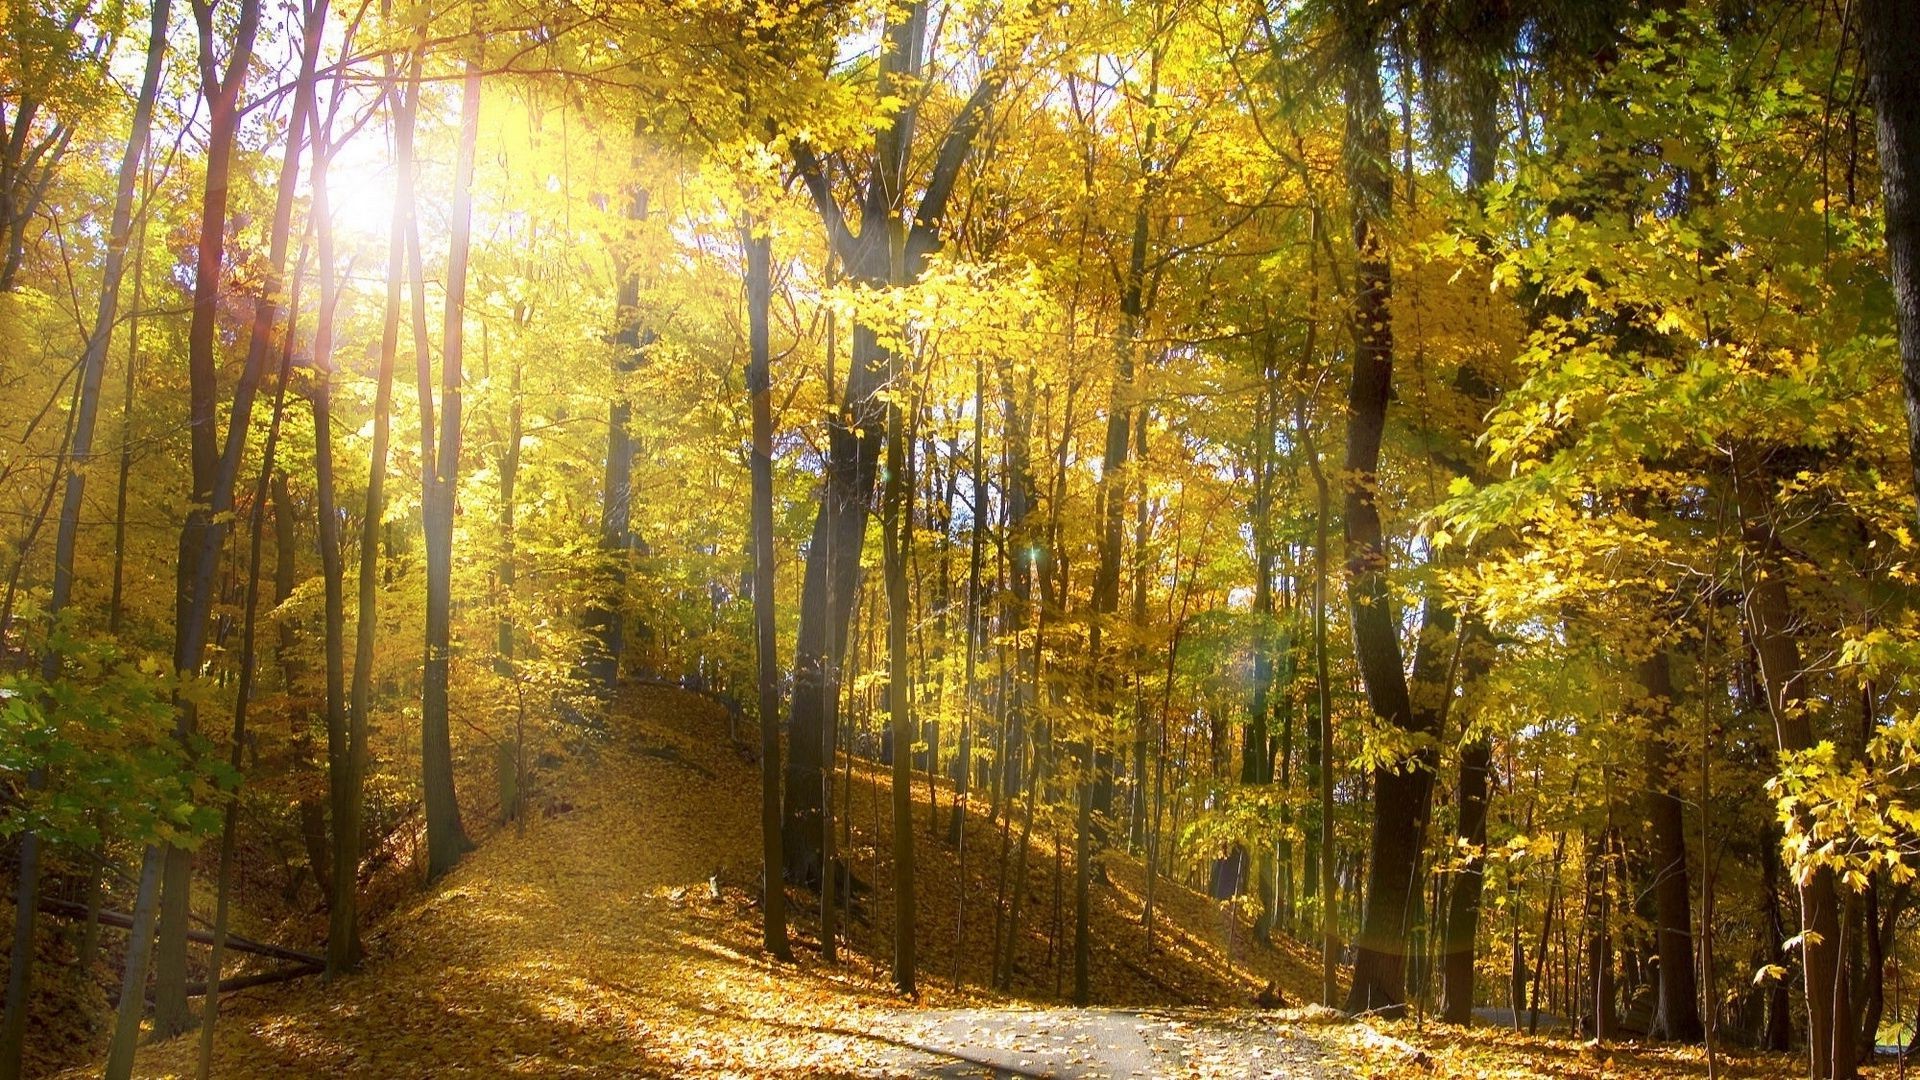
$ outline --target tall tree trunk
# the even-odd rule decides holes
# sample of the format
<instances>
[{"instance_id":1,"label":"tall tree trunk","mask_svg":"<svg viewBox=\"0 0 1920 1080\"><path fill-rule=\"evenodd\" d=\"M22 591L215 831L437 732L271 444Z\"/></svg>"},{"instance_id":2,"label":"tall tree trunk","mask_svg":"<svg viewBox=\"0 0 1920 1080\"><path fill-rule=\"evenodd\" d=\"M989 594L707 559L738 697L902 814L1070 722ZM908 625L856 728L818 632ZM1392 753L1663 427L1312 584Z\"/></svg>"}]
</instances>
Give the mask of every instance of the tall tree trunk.
<instances>
[{"instance_id":1,"label":"tall tree trunk","mask_svg":"<svg viewBox=\"0 0 1920 1080\"><path fill-rule=\"evenodd\" d=\"M1453 1024L1470 1024L1475 996L1475 960L1485 877L1486 828L1490 793L1491 743L1485 730L1463 733L1457 791L1456 840L1466 853L1466 860L1447 893L1447 909L1442 937L1442 1019ZM1487 189L1495 179L1501 138L1498 117L1500 90L1498 74L1485 68L1468 72L1464 89L1468 108L1468 137L1467 190L1483 207ZM1470 615L1463 626L1460 651L1463 685L1491 668L1493 647L1486 625Z\"/></svg>"},{"instance_id":2,"label":"tall tree trunk","mask_svg":"<svg viewBox=\"0 0 1920 1080\"><path fill-rule=\"evenodd\" d=\"M175 621L174 669L181 678L198 678L203 663L225 529L255 393L273 334L298 169L298 139L291 139L283 163L268 256L268 280L255 309L245 366L235 387L224 448L217 430L218 373L215 338L222 290L227 209L232 158L241 117L239 104L260 16L260 0L243 0L223 73L215 54L214 0L195 0L202 91L209 103L209 137L188 349L192 498L180 539ZM192 858L186 848L149 848L148 856L163 860L159 925L153 958L156 978L153 1036L160 1040L179 1033L186 1025L187 932ZM303 50L292 131L304 128L303 100L311 106L311 75L318 44L317 30L308 35L311 52ZM194 736L198 718L190 696L178 702L176 730L183 742ZM128 967L145 966L144 942L136 942L128 955ZM138 996L120 1008L138 1008Z\"/></svg>"},{"instance_id":3,"label":"tall tree trunk","mask_svg":"<svg viewBox=\"0 0 1920 1080\"><path fill-rule=\"evenodd\" d=\"M334 319L339 289L330 215L328 178L332 117L322 118L318 109L311 112L313 218L317 241L320 294L316 312L312 358L313 384L310 392L314 426L314 465L319 549L323 589L324 643L330 820L333 826L332 863L333 872L326 956L329 976L338 976L356 964L358 950L355 899L359 863L358 808L359 783L355 773L347 692L343 562L340 518L336 507L331 426ZM376 431L376 457L384 457L385 431ZM319 17L324 19L325 1L317 4Z\"/></svg>"},{"instance_id":4,"label":"tall tree trunk","mask_svg":"<svg viewBox=\"0 0 1920 1080\"><path fill-rule=\"evenodd\" d=\"M160 76L165 65L168 0L154 0L144 74L122 158L110 225L95 320L82 362L79 391L66 460L64 493L56 536L52 590L46 613L57 634L58 624L72 596L74 555L106 361L115 321L133 219L135 191L151 129ZM14 1080L21 1075L29 991L35 947L40 836L30 828L21 835L17 882L15 923L0 1038L0 1078ZM61 678L61 655L50 645L41 660L41 676L49 685ZM43 787L45 774L38 766L28 773L28 789Z\"/></svg>"},{"instance_id":5,"label":"tall tree trunk","mask_svg":"<svg viewBox=\"0 0 1920 1080\"><path fill-rule=\"evenodd\" d=\"M1663 646L1637 663L1637 676L1645 697L1642 704L1650 727L1642 746L1646 776L1646 814L1652 862L1656 947L1660 959L1656 1007L1648 1033L1653 1038L1698 1043L1704 1036L1698 1005L1694 961L1689 877L1681 799L1673 792L1671 734L1674 693L1668 653Z\"/></svg>"},{"instance_id":6,"label":"tall tree trunk","mask_svg":"<svg viewBox=\"0 0 1920 1080\"><path fill-rule=\"evenodd\" d=\"M1484 729L1466 735L1460 750L1456 836L1458 846L1464 853L1464 861L1449 890L1442 942L1442 993L1441 1018L1449 1023L1470 1024L1474 1005L1474 973L1481 901L1484 890L1492 742ZM1484 625L1470 616L1462 630L1461 662L1464 683L1491 667L1493 646Z\"/></svg>"},{"instance_id":7,"label":"tall tree trunk","mask_svg":"<svg viewBox=\"0 0 1920 1080\"><path fill-rule=\"evenodd\" d=\"M128 1080L131 1074L137 1047L152 942L155 931L156 911L164 860L157 848L149 847L143 857L129 933L129 942L120 989L118 1009L103 1073L104 1080Z\"/></svg>"},{"instance_id":8,"label":"tall tree trunk","mask_svg":"<svg viewBox=\"0 0 1920 1080\"><path fill-rule=\"evenodd\" d=\"M1768 962L1784 970L1791 960L1784 945L1788 937L1780 899L1779 871L1781 862L1782 840L1778 826L1770 826L1766 831L1767 842L1761 857L1761 882L1763 898L1763 912L1767 920ZM1760 1049L1781 1052L1789 1050L1792 1036L1791 995L1789 980L1783 975L1768 982L1765 1026L1760 1042Z\"/></svg>"},{"instance_id":9,"label":"tall tree trunk","mask_svg":"<svg viewBox=\"0 0 1920 1080\"><path fill-rule=\"evenodd\" d=\"M878 477L882 436L888 418L878 397L890 359L874 327L857 323L852 337L852 358L840 408L828 424L828 447L821 505L815 520L804 575L796 645L783 822L783 862L788 881L818 887L822 881L822 773L830 689L838 684L870 504ZM938 248L949 202L989 106L1005 77L989 71L965 103L939 146L899 258L894 257L897 229L906 222L904 176L916 124L912 108L890 114L875 135L875 164L860 201L859 232L849 226L824 167L804 141L792 146L800 175L820 214L832 251L855 283L869 288L903 284L918 278L927 257ZM889 7L877 91L882 98L919 79L924 60L926 4L920 1Z\"/></svg>"},{"instance_id":10,"label":"tall tree trunk","mask_svg":"<svg viewBox=\"0 0 1920 1080\"><path fill-rule=\"evenodd\" d=\"M461 102L461 131L455 169L443 340L439 432L431 453L422 453L426 470L422 508L427 568L424 658L422 684L422 761L428 849L427 879L433 880L452 868L472 845L462 826L455 788L450 734L448 690L451 638L451 574L453 529L461 440L465 301L471 237L472 192L480 102L480 64L470 56L466 63ZM420 387L423 404L431 395L430 385ZM336 875L346 874L348 868L336 867Z\"/></svg>"},{"instance_id":11,"label":"tall tree trunk","mask_svg":"<svg viewBox=\"0 0 1920 1080\"><path fill-rule=\"evenodd\" d=\"M1345 464L1345 540L1349 577L1349 606L1357 660L1372 713L1382 722L1414 734L1428 734L1438 708L1415 709L1405 669L1388 579L1388 559L1377 498L1380 451L1392 386L1394 342L1390 308L1390 268L1381 233L1391 200L1387 131L1377 53L1380 15L1356 8L1347 12L1342 45L1347 117L1344 157L1353 218L1356 290L1350 318L1355 341ZM1374 801L1364 905L1347 1011L1403 1012L1407 942L1432 781L1430 763L1419 758L1373 769ZM1422 652L1435 631L1450 632L1451 612L1437 599L1429 603Z\"/></svg>"},{"instance_id":12,"label":"tall tree trunk","mask_svg":"<svg viewBox=\"0 0 1920 1080\"><path fill-rule=\"evenodd\" d=\"M966 897L969 890L966 871L965 824L974 769L973 755L978 651L984 631L981 581L983 516L986 512L984 421L985 366L981 356L975 355L974 427L971 464L972 488L969 519L969 556L961 726L959 734L956 790L949 831L949 843L956 848L958 867L957 879L954 986L959 987L961 961L966 949Z\"/></svg>"},{"instance_id":13,"label":"tall tree trunk","mask_svg":"<svg viewBox=\"0 0 1920 1080\"><path fill-rule=\"evenodd\" d=\"M1163 49L1157 44L1150 53L1145 102L1148 113L1140 147L1141 187L1135 205L1120 299L1121 318L1097 495L1099 526L1098 563L1093 582L1088 657L1093 669L1094 711L1111 714L1116 684L1108 651L1103 645L1103 631L1118 611L1127 497L1131 487L1126 470L1136 396L1136 355L1146 307L1146 266L1150 240L1151 208L1155 195L1154 156L1157 139L1157 121L1153 116ZM1078 743L1075 752L1080 767L1074 938L1074 1001L1084 1005L1090 989L1087 984L1091 944L1086 889L1088 862L1100 839L1092 835L1095 787L1102 784L1100 756L1095 754L1093 732Z\"/></svg>"},{"instance_id":14,"label":"tall tree trunk","mask_svg":"<svg viewBox=\"0 0 1920 1080\"><path fill-rule=\"evenodd\" d=\"M769 322L771 297L771 240L765 232L755 233L751 222L745 232L750 349L746 384L750 397L752 432L751 476L753 563L753 588L762 779L763 885L763 945L769 953L784 960L790 957L783 886L780 806L779 675L776 648L771 396ZM895 828L911 833L902 821Z\"/></svg>"},{"instance_id":15,"label":"tall tree trunk","mask_svg":"<svg viewBox=\"0 0 1920 1080\"><path fill-rule=\"evenodd\" d=\"M1296 399L1295 413L1296 431L1315 486L1316 500L1314 553L1313 620L1315 683L1316 778L1319 807L1319 891L1321 949L1322 1003L1330 1007L1337 998L1337 972L1339 960L1336 847L1333 752L1334 722L1332 717L1330 671L1327 637L1327 593L1332 501L1329 483L1307 413L1305 395Z\"/></svg>"},{"instance_id":16,"label":"tall tree trunk","mask_svg":"<svg viewBox=\"0 0 1920 1080\"><path fill-rule=\"evenodd\" d=\"M901 399L905 393L898 359L888 382L894 391L888 397L887 477L883 497L884 570L888 612L888 668L887 699L893 743L892 766L892 848L894 904L893 980L902 994L915 994L916 954L915 856L911 809L912 688L908 644L911 616L906 552L911 542L911 516L908 456L914 447L906 434Z\"/></svg>"},{"instance_id":17,"label":"tall tree trunk","mask_svg":"<svg viewBox=\"0 0 1920 1080\"><path fill-rule=\"evenodd\" d=\"M633 544L632 517L632 476L637 447L632 431L632 404L623 379L639 369L652 338L652 331L644 327L639 310L640 277L637 269L628 268L622 275L618 292L615 373L622 383L616 386L609 408L607 455L602 492L600 546L608 562L606 576L585 616L585 625L595 644L586 664L588 675L602 693L610 695L616 684L625 643L625 588L627 563ZM636 184L628 207L629 220L644 223L650 209L650 191Z\"/></svg>"},{"instance_id":18,"label":"tall tree trunk","mask_svg":"<svg viewBox=\"0 0 1920 1080\"><path fill-rule=\"evenodd\" d=\"M417 53L410 61L410 75L406 87L396 86L389 67L390 113L395 142L396 189L390 222L386 291L378 365L368 483L360 540L355 647L344 777L336 810L334 865L345 869L331 880L331 894L328 960L334 974L351 969L359 962L357 907L357 870L360 860L364 784L378 615L379 532L385 517L384 487L388 465L393 381L399 343L408 219L415 212L413 148L420 65Z\"/></svg>"},{"instance_id":19,"label":"tall tree trunk","mask_svg":"<svg viewBox=\"0 0 1920 1080\"><path fill-rule=\"evenodd\" d=\"M1272 707L1270 697L1274 675L1274 580L1275 554L1270 521L1274 486L1277 482L1276 437L1279 420L1277 389L1279 374L1273 362L1271 339L1263 340L1262 391L1257 400L1252 434L1254 447L1254 493L1250 525L1253 537L1255 574L1253 604L1253 676L1248 720L1244 731L1240 778L1242 784L1263 785L1273 782L1274 740L1271 733ZM1276 917L1277 894L1269 868L1272 845L1263 840L1252 857L1260 908L1253 935L1261 942L1268 942Z\"/></svg>"},{"instance_id":20,"label":"tall tree trunk","mask_svg":"<svg viewBox=\"0 0 1920 1080\"><path fill-rule=\"evenodd\" d=\"M1747 549L1743 552L1744 614L1755 650L1781 754L1810 750L1816 743L1806 707L1806 674L1795 632L1795 616L1786 583L1788 575L1768 513L1770 500L1755 487L1771 482L1763 475L1740 476L1742 527ZM1796 875L1801 913L1801 959L1805 985L1811 1074L1817 1080L1845 1080L1856 1075L1853 1010L1841 958L1841 903L1832 870L1823 868Z\"/></svg>"},{"instance_id":21,"label":"tall tree trunk","mask_svg":"<svg viewBox=\"0 0 1920 1080\"><path fill-rule=\"evenodd\" d=\"M1591 986L1586 1007L1591 1009L1590 1036L1600 1043L1613 1038L1617 1032L1614 978L1614 954L1611 927L1611 895L1609 891L1609 872L1611 827L1588 841L1584 854L1588 912L1587 967Z\"/></svg>"},{"instance_id":22,"label":"tall tree trunk","mask_svg":"<svg viewBox=\"0 0 1920 1080\"><path fill-rule=\"evenodd\" d=\"M118 636L122 630L125 609L124 588L129 482L133 459L132 422L140 349L140 321L145 308L144 273L149 217L143 215L139 223L136 244L132 304L128 316L126 368L124 376L114 522L112 583L108 615L108 634ZM145 184L151 191L153 166L149 157L145 165Z\"/></svg>"},{"instance_id":23,"label":"tall tree trunk","mask_svg":"<svg viewBox=\"0 0 1920 1080\"><path fill-rule=\"evenodd\" d=\"M238 776L247 739L247 723L256 668L256 627L266 508L277 472L276 460L294 351L294 330L298 322L305 253L303 242L291 289L272 414L264 446L249 524L249 556L243 603L239 672L227 765ZM239 791L229 792L224 810L220 841L215 917L206 984L210 987L219 987L226 945L233 862L237 846ZM198 1080L207 1080L212 1074L213 1038L220 997L216 990L204 994L198 1049Z\"/></svg>"},{"instance_id":24,"label":"tall tree trunk","mask_svg":"<svg viewBox=\"0 0 1920 1080\"><path fill-rule=\"evenodd\" d=\"M1035 547L1031 516L1035 493L1031 454L1032 422L1035 400L1035 382L1030 368L1023 387L1017 387L1010 366L1001 371L1005 437L1003 452L1006 492L1006 543L1009 548L1009 620L1017 632L1014 641L1014 670L1002 742L1009 750L996 765L996 789L1010 806L1023 786L1024 747L1035 688L1028 675L1037 669L1037 641L1027 633L1034 615Z\"/></svg>"},{"instance_id":25,"label":"tall tree trunk","mask_svg":"<svg viewBox=\"0 0 1920 1080\"><path fill-rule=\"evenodd\" d=\"M333 881L326 802L314 796L311 778L318 768L313 761L309 710L306 698L295 691L303 673L296 652L296 635L290 619L279 620L275 649L282 676L283 689L293 703L289 710L291 771L295 779L300 833L314 880L323 903L331 904ZM298 522L285 469L275 469L269 479L269 496L274 522L275 548L274 607L287 603L297 583ZM284 340L285 350L293 346L289 335Z\"/></svg>"},{"instance_id":26,"label":"tall tree trunk","mask_svg":"<svg viewBox=\"0 0 1920 1080\"><path fill-rule=\"evenodd\" d=\"M1862 52L1874 107L1886 235L1897 322L1915 504L1920 505L1920 67L1913 60L1920 52L1920 7L1908 0L1861 0L1859 14Z\"/></svg>"},{"instance_id":27,"label":"tall tree trunk","mask_svg":"<svg viewBox=\"0 0 1920 1080\"><path fill-rule=\"evenodd\" d=\"M839 736L841 710L841 684L836 671L831 671L821 691L823 715L817 732L819 757L823 764L819 771L822 873L820 935L822 961L837 964L838 898L836 894L842 875L833 831L834 817L832 802L836 744ZM838 353L838 322L830 308L826 327L825 398L832 399ZM781 876L784 882L787 845L782 837ZM849 871L844 875L847 885L847 902L851 902L851 875ZM799 738L797 730L790 735L790 755ZM848 784L850 788L851 756L847 754ZM843 826L850 829L850 823L843 819ZM773 870L768 867L769 881Z\"/></svg>"}]
</instances>

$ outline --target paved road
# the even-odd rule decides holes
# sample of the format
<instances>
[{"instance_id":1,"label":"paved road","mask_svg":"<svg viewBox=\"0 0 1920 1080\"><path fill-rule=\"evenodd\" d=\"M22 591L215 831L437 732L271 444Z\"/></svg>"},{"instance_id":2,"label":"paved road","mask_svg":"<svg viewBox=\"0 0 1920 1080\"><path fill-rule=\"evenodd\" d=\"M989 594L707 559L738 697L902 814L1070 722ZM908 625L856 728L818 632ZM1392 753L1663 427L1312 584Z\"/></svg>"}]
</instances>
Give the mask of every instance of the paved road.
<instances>
[{"instance_id":1,"label":"paved road","mask_svg":"<svg viewBox=\"0 0 1920 1080\"><path fill-rule=\"evenodd\" d=\"M880 1025L869 1030L896 1049L889 1071L917 1077L1056 1077L1080 1080L1163 1077L1232 1078L1333 1078L1345 1075L1301 1029L1260 1013L1100 1009L969 1009L903 1012L892 1018L898 1026Z\"/></svg>"}]
</instances>

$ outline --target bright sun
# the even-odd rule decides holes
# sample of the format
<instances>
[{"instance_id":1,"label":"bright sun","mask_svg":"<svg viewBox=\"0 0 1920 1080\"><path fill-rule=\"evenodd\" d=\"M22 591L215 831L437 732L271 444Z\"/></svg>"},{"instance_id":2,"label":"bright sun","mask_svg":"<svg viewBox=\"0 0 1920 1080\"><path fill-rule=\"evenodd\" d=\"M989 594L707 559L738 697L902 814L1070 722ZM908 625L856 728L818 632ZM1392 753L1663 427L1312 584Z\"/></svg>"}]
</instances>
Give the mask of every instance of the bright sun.
<instances>
[{"instance_id":1,"label":"bright sun","mask_svg":"<svg viewBox=\"0 0 1920 1080\"><path fill-rule=\"evenodd\" d=\"M394 164L386 146L379 139L352 139L337 151L328 169L330 217L340 240L349 243L375 241L384 244L390 230L395 196Z\"/></svg>"}]
</instances>

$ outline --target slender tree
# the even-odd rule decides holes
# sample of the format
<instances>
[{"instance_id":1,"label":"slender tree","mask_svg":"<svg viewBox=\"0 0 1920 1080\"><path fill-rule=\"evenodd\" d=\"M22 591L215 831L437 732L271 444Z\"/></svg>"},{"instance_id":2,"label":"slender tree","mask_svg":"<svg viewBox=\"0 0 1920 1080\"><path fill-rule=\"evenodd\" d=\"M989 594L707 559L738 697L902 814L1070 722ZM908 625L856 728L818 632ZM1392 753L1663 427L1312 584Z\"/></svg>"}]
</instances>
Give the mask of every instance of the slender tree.
<instances>
[{"instance_id":1,"label":"slender tree","mask_svg":"<svg viewBox=\"0 0 1920 1080\"><path fill-rule=\"evenodd\" d=\"M1392 202L1388 128L1382 102L1378 54L1382 15L1371 5L1350 2L1342 11L1340 33L1346 115L1344 162L1351 207L1355 276L1351 318L1354 340L1345 461L1345 540L1354 649L1372 711L1384 724L1414 732L1417 723L1387 577L1388 561L1377 498L1380 451L1393 380L1394 340L1390 309L1391 273L1382 232ZM1408 916L1431 787L1431 773L1418 759L1377 767L1372 774L1375 799L1364 913L1346 1008L1351 1012L1376 1011L1396 1013L1403 1009ZM1445 611L1430 604L1429 614Z\"/></svg>"},{"instance_id":2,"label":"slender tree","mask_svg":"<svg viewBox=\"0 0 1920 1080\"><path fill-rule=\"evenodd\" d=\"M1920 51L1920 8L1907 0L1861 0L1858 11L1862 52L1874 108L1890 276L1893 288L1916 506L1920 506L1920 68L1912 60Z\"/></svg>"},{"instance_id":3,"label":"slender tree","mask_svg":"<svg viewBox=\"0 0 1920 1080\"><path fill-rule=\"evenodd\" d=\"M260 19L260 0L242 0L224 64L217 58L214 0L195 0L201 90L208 103L209 135L188 347L190 460L193 486L190 508L181 532L176 591L174 669L182 678L197 678L204 661L220 556L254 400L279 313L295 178L298 174L298 137L289 140L277 195L267 263L270 276L255 308L244 368L234 388L224 448L217 432L218 365L216 352L231 168L241 115L240 101ZM155 947L154 1035L168 1038L186 1025L187 930L191 884L191 854L184 847L149 848L143 858L163 860L158 938ZM311 106L312 74L318 50L319 28L310 28L303 49L291 131L304 130L304 108ZM179 700L177 731L184 742L194 734L198 723L191 697ZM147 942L136 940L129 949L127 968L145 967ZM138 1008L138 994L133 1002L122 999L120 1009Z\"/></svg>"},{"instance_id":4,"label":"slender tree","mask_svg":"<svg viewBox=\"0 0 1920 1080\"><path fill-rule=\"evenodd\" d=\"M420 61L417 53L410 59L408 80L399 86L390 66L387 73L389 111L395 146L395 195L388 236L387 278L373 412L373 434L360 540L354 658L344 771L336 811L333 865L345 867L359 866L368 732L370 726L375 640L378 622L378 569L379 531L386 512L385 486L390 441L393 379L398 354L408 221L415 205L413 168L415 120L419 93ZM334 875L329 912L329 963L335 973L351 969L359 960L356 875Z\"/></svg>"},{"instance_id":5,"label":"slender tree","mask_svg":"<svg viewBox=\"0 0 1920 1080\"><path fill-rule=\"evenodd\" d=\"M472 845L463 828L454 783L448 697L451 650L451 580L453 528L462 436L463 354L467 279L471 245L472 194L481 92L481 67L477 57L466 60L461 96L460 133L454 177L437 438L430 447L423 444L423 526L427 559L427 586L422 697L422 762L427 824L429 881L451 869ZM423 414L431 410L432 387L424 379L420 387Z\"/></svg>"},{"instance_id":6,"label":"slender tree","mask_svg":"<svg viewBox=\"0 0 1920 1080\"><path fill-rule=\"evenodd\" d=\"M852 358L839 409L830 422L822 501L809 542L799 615L783 815L784 866L788 880L817 887L824 879L821 864L821 770L828 759L822 721L832 712L827 699L844 652L868 514L877 481L886 416L881 393L890 356L874 326L856 323L852 337ZM908 169L918 117L914 108L885 112L875 134L873 167L860 193L858 231L851 225L836 196L825 164L806 141L791 144L797 169L819 213L836 259L855 284L871 287L904 284L919 278L928 256L938 249L950 202L988 107L1003 85L1005 74L995 68L982 77L942 140L909 220L907 209ZM917 85L923 70L927 21L925 0L889 6L876 94L883 101Z\"/></svg>"},{"instance_id":7,"label":"slender tree","mask_svg":"<svg viewBox=\"0 0 1920 1080\"><path fill-rule=\"evenodd\" d=\"M752 427L751 473L752 501L753 590L762 781L763 883L763 944L769 953L782 959L790 959L783 879L780 806L779 674L776 648L771 395L769 326L772 284L770 235L750 223L744 231L747 266L747 297L750 339L747 378Z\"/></svg>"},{"instance_id":8,"label":"slender tree","mask_svg":"<svg viewBox=\"0 0 1920 1080\"><path fill-rule=\"evenodd\" d=\"M144 72L120 166L95 317L84 354L64 476L65 483L56 538L53 581L46 612L53 625L41 665L41 675L49 684L61 677L62 663L57 643L62 615L70 602L74 578L74 557L107 356L116 319L127 250L132 232L136 184L150 137L159 84L165 63L170 2L155 0L151 10ZM38 904L40 836L29 828L21 836L16 881L16 912L4 1010L0 1026L0 1079L15 1080L21 1073ZM28 777L29 790L44 785L45 774L37 767ZM27 118L16 117L16 125L27 124Z\"/></svg>"}]
</instances>

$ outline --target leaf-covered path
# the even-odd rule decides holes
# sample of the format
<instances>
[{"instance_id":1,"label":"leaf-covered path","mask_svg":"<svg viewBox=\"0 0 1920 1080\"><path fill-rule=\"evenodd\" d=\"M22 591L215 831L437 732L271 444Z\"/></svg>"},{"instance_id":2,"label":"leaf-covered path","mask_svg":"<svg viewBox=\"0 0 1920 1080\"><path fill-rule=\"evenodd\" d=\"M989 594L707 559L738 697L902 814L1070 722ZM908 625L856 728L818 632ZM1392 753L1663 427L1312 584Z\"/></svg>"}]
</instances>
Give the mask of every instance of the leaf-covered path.
<instances>
[{"instance_id":1,"label":"leaf-covered path","mask_svg":"<svg viewBox=\"0 0 1920 1080\"><path fill-rule=\"evenodd\" d=\"M1330 1077L1345 1073L1325 1060L1324 1049L1292 1027L1257 1014L1208 1010L1030 1009L995 1007L901 1013L897 1031L889 1037L898 1049L890 1064L901 1074L937 1077L982 1077L1143 1078L1173 1076L1220 1077Z\"/></svg>"},{"instance_id":2,"label":"leaf-covered path","mask_svg":"<svg viewBox=\"0 0 1920 1080\"><path fill-rule=\"evenodd\" d=\"M761 958L746 868L757 866L757 822L749 769L726 743L724 724L691 695L643 691L610 739L542 783L525 832L503 829L418 902L386 920L370 938L366 971L332 987L315 982L239 993L227 1001L218 1026L216 1076L465 1076L617 1077L650 1076L981 1075L985 1067L1043 1075L1320 1076L1312 1043L1256 1029L1264 1017L1201 1023L1184 1014L1003 1008L945 991L945 979L930 978L922 1008L907 1006L886 986L884 970L849 949L835 968L804 947L793 965L773 965ZM137 1071L146 1076L193 1075L193 1038L142 1049ZM707 882L720 869L718 899Z\"/></svg>"}]
</instances>

